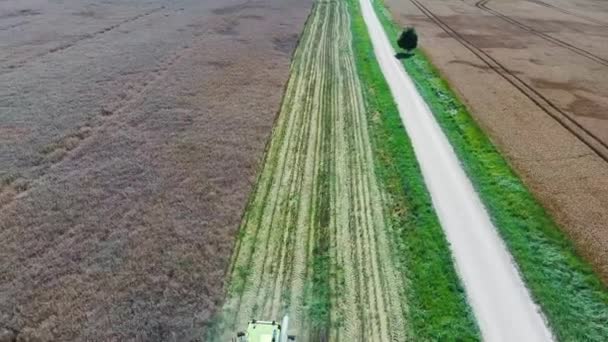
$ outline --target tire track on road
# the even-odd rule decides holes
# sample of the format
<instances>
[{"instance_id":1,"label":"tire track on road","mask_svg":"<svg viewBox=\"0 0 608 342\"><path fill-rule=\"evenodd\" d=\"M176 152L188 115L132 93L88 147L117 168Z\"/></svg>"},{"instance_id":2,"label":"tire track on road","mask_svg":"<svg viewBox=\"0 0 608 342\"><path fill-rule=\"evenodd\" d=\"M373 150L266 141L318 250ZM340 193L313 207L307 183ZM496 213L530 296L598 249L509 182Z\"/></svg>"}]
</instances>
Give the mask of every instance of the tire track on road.
<instances>
[{"instance_id":1,"label":"tire track on road","mask_svg":"<svg viewBox=\"0 0 608 342\"><path fill-rule=\"evenodd\" d=\"M204 40L199 38L190 45L171 53L165 58L159 61L151 71L146 73L140 78L126 84L122 89L127 89L120 100L106 103L100 109L98 114L73 130L40 149L40 161L32 167L35 176L31 178L0 179L0 210L12 203L19 196L23 196L29 189L46 176L49 169L67 160L76 153L80 146L84 145L96 135L112 124L136 126L139 122L139 118L132 118L125 122L125 115L133 111L144 102L149 91L160 84L171 72L175 66L182 60L189 57L199 49ZM212 20L208 22L204 29L207 33L217 22ZM141 13L139 17L145 16Z\"/></svg>"}]
</instances>

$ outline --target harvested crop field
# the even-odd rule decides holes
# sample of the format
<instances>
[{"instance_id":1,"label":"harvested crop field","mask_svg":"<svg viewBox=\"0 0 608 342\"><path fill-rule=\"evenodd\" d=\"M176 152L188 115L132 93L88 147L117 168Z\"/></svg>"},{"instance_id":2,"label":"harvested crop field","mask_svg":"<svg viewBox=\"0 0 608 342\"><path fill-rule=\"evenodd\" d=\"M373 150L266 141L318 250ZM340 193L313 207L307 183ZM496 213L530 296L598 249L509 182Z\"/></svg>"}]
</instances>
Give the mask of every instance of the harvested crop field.
<instances>
[{"instance_id":1,"label":"harvested crop field","mask_svg":"<svg viewBox=\"0 0 608 342\"><path fill-rule=\"evenodd\" d=\"M229 264L235 235L287 81L291 55L310 9L310 1L158 1L136 2L110 1L64 1L60 4L32 0L0 2L0 185L0 333L7 332L22 340L35 339L53 341L83 340L92 341L123 340L163 341L200 339L209 319L223 299L223 278Z\"/></svg>"},{"instance_id":2,"label":"harvested crop field","mask_svg":"<svg viewBox=\"0 0 608 342\"><path fill-rule=\"evenodd\" d=\"M294 60L291 77L267 153L264 166L244 217L231 268L230 285L218 333L224 340L253 317L276 318L289 313L292 331L302 340L371 341L404 340L406 335L405 311L407 305L399 300L404 284L403 274L397 271L388 240L383 195L375 174L364 99L351 45L350 19L346 1L318 1L315 5Z\"/></svg>"},{"instance_id":3,"label":"harvested crop field","mask_svg":"<svg viewBox=\"0 0 608 342\"><path fill-rule=\"evenodd\" d=\"M592 263L606 283L608 279L608 237L606 226L608 219L608 107L608 47L608 7L603 3L589 0L563 1L559 0L428 2L385 0L396 20L403 25L415 25L420 34L423 48L460 96L472 110L472 114L538 198L573 240L579 252Z\"/></svg>"}]
</instances>

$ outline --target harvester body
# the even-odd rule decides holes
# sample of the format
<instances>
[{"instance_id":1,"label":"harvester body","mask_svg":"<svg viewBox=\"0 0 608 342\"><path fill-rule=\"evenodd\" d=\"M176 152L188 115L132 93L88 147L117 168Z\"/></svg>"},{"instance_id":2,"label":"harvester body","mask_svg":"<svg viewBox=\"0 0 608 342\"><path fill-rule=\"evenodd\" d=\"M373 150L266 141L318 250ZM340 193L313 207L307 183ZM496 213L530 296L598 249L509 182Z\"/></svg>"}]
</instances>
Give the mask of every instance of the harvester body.
<instances>
[{"instance_id":1,"label":"harvester body","mask_svg":"<svg viewBox=\"0 0 608 342\"><path fill-rule=\"evenodd\" d=\"M234 340L236 342L282 342L295 341L295 336L291 336L287 334L288 324L288 317L285 316L280 325L275 321L261 321L253 320L249 322L246 332L239 332Z\"/></svg>"}]
</instances>

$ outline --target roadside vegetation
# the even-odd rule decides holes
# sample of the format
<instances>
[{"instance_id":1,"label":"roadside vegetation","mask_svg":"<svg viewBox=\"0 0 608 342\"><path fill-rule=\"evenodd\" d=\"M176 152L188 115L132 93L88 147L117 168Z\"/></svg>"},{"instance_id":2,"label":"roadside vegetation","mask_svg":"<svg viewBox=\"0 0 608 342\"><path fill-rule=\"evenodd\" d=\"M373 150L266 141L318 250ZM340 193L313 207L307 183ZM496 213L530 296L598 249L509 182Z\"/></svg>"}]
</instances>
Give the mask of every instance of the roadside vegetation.
<instances>
[{"instance_id":1,"label":"roadside vegetation","mask_svg":"<svg viewBox=\"0 0 608 342\"><path fill-rule=\"evenodd\" d=\"M417 47L418 37L414 27L406 27L400 35L397 41L397 45L408 53Z\"/></svg>"},{"instance_id":2,"label":"roadside vegetation","mask_svg":"<svg viewBox=\"0 0 608 342\"><path fill-rule=\"evenodd\" d=\"M608 335L608 291L588 264L577 253L569 240L517 176L480 128L440 74L432 65L424 52L419 49L409 58L401 61L447 136L490 214L493 221L511 252L530 291L548 319L550 327L558 339L568 341L576 340L603 341ZM381 1L375 0L373 4L378 16L395 48L399 30Z\"/></svg>"},{"instance_id":3,"label":"roadside vegetation","mask_svg":"<svg viewBox=\"0 0 608 342\"><path fill-rule=\"evenodd\" d=\"M348 0L351 17L351 29L353 33L353 44L358 74L363 86L374 150L374 161L377 175L381 181L387 193L385 200L393 253L399 264L400 270L408 278L404 301L408 303L408 322L411 326L413 340L479 340L479 331L466 301L466 297L455 271L448 244L435 213L411 144L402 124L396 105L375 57L368 32L360 11L358 0Z\"/></svg>"}]
</instances>

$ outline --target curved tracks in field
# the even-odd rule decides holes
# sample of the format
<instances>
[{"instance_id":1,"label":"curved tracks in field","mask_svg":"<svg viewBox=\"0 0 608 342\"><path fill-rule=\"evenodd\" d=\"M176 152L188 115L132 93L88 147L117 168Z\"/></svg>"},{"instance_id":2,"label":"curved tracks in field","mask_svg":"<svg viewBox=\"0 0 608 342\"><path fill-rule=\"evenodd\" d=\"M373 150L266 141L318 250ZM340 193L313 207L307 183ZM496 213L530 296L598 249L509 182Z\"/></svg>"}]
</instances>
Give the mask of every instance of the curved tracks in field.
<instances>
[{"instance_id":1,"label":"curved tracks in field","mask_svg":"<svg viewBox=\"0 0 608 342\"><path fill-rule=\"evenodd\" d=\"M567 42L544 32L536 29L510 16L503 14L499 10L488 7L489 0L480 0L475 3L475 7L487 12L507 22L541 38L556 45L569 50L579 55L589 59L603 66L608 66L608 60L589 51Z\"/></svg>"},{"instance_id":2,"label":"curved tracks in field","mask_svg":"<svg viewBox=\"0 0 608 342\"><path fill-rule=\"evenodd\" d=\"M406 306L398 298L404 282L391 257L381 189L375 175L366 111L351 45L350 20L346 3L342 1L321 1L316 3L295 56L281 111L274 128L262 170L244 216L230 271L230 285L223 314L223 336L244 328L250 319L279 319L285 312L290 315L290 333L298 333L298 340L367 341L404 340Z\"/></svg>"},{"instance_id":3,"label":"curved tracks in field","mask_svg":"<svg viewBox=\"0 0 608 342\"><path fill-rule=\"evenodd\" d=\"M489 53L476 45L470 40L466 38L454 28L448 24L425 5L421 2L417 0L410 0L411 3L419 9L422 14L423 14L451 37L457 41L477 57L492 70L512 85L564 128L573 134L599 156L603 160L608 163L608 144L590 130L553 102L534 87L501 63Z\"/></svg>"},{"instance_id":4,"label":"curved tracks in field","mask_svg":"<svg viewBox=\"0 0 608 342\"><path fill-rule=\"evenodd\" d=\"M528 0L528 1L547 8L553 9L560 12L582 19L583 19L603 27L608 27L608 23L596 19L589 16L583 15L579 13L577 13L573 11L567 10L552 4L539 0Z\"/></svg>"}]
</instances>

